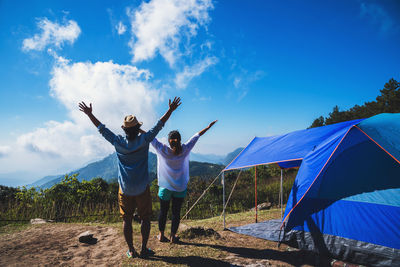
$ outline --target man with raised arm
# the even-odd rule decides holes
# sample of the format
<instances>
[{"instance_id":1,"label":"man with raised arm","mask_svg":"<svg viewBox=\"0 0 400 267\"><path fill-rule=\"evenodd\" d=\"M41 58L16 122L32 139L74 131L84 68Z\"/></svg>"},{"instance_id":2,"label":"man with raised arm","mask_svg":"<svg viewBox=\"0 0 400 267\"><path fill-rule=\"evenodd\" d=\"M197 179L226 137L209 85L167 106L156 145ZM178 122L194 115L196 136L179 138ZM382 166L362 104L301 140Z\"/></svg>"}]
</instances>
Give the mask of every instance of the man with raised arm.
<instances>
[{"instance_id":1,"label":"man with raised arm","mask_svg":"<svg viewBox=\"0 0 400 267\"><path fill-rule=\"evenodd\" d=\"M130 258L139 256L146 257L155 254L152 250L147 247L150 230L150 220L152 213L152 204L149 186L151 182L148 172L148 152L150 143L162 128L172 113L181 104L180 98L175 97L173 101L169 100L169 108L152 129L147 132L143 132L140 128L142 124L135 116L129 115L125 117L122 128L127 136L116 135L102 124L92 113L92 103L88 106L83 102L79 103L79 109L87 115L92 122L98 129L101 135L115 147L118 160L118 172L119 192L118 197L121 216L123 219L123 230L125 239L128 246L127 256ZM137 209L141 222L142 245L140 255L136 252L133 245L132 228L132 220L135 209Z\"/></svg>"}]
</instances>

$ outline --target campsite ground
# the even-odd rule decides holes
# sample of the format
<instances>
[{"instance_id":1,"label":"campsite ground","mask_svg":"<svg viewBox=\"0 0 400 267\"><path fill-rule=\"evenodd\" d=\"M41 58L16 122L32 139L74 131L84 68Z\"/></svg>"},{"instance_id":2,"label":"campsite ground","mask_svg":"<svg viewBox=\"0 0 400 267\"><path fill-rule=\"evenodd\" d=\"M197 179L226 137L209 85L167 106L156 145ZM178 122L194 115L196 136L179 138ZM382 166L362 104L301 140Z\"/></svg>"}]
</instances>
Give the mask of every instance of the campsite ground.
<instances>
[{"instance_id":1,"label":"campsite ground","mask_svg":"<svg viewBox=\"0 0 400 267\"><path fill-rule=\"evenodd\" d=\"M181 238L182 244L161 243L156 240L157 228L157 223L152 221L152 229L148 246L156 251L156 255L148 259L129 259L125 256L126 248L122 233L121 224L92 224L50 223L18 227L12 226L0 227L0 266L52 266L56 265L67 266L167 266L173 265L180 266L304 266L330 265L329 259L321 259L312 253L301 251L282 245L278 248L277 243L237 234L223 230L222 220L219 216L209 219L192 221L186 220L182 222L181 232L194 227L212 228L220 234L220 238L200 236ZM254 222L254 212L246 212L227 216L228 226L236 226ZM78 234L89 230L98 241L94 244L86 244L78 242ZM279 210L259 211L259 221L279 217ZM134 222L134 244L140 244L140 226Z\"/></svg>"}]
</instances>

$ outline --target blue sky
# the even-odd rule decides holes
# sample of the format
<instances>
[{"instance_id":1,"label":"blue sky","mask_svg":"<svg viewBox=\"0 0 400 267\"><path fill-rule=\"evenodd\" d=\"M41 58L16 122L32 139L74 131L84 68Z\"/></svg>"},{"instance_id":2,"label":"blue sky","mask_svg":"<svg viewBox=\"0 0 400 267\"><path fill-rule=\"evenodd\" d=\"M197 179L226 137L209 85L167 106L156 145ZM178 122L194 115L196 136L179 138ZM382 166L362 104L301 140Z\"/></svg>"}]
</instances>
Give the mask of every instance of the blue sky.
<instances>
[{"instance_id":1,"label":"blue sky","mask_svg":"<svg viewBox=\"0 0 400 267\"><path fill-rule=\"evenodd\" d=\"M19 1L2 0L0 4L0 122L0 184L21 185L50 174L61 174L103 157L112 152L112 147L101 138L84 114L78 111L77 102L82 100L93 103L94 114L105 124L116 132L122 134L120 127L124 115L135 113L144 124L144 129L149 129L166 110L168 99L176 95L181 97L183 103L159 135L161 141L173 129L179 129L185 140L215 119L220 120L199 142L194 151L205 154L226 154L240 146L244 146L255 136L275 135L308 127L317 116L327 116L336 104L342 109L374 100L385 83L391 78L400 79L400 30L400 1L364 1L360 0L328 1L212 1L208 0L94 1Z\"/></svg>"}]
</instances>

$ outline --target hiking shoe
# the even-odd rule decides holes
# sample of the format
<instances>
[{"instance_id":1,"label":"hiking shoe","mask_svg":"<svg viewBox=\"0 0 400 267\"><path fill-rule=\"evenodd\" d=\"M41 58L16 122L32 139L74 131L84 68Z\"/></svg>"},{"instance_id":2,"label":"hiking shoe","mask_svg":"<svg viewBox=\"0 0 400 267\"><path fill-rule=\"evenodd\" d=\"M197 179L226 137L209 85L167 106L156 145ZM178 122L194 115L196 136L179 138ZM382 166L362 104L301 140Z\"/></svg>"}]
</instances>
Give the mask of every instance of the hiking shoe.
<instances>
[{"instance_id":1,"label":"hiking shoe","mask_svg":"<svg viewBox=\"0 0 400 267\"><path fill-rule=\"evenodd\" d=\"M138 257L138 255L136 251L131 252L131 251L128 250L126 253L126 254L128 258L129 259Z\"/></svg>"},{"instance_id":2,"label":"hiking shoe","mask_svg":"<svg viewBox=\"0 0 400 267\"><path fill-rule=\"evenodd\" d=\"M149 248L145 248L147 249L141 251L140 256L142 258L147 258L151 256L155 255L155 252Z\"/></svg>"}]
</instances>

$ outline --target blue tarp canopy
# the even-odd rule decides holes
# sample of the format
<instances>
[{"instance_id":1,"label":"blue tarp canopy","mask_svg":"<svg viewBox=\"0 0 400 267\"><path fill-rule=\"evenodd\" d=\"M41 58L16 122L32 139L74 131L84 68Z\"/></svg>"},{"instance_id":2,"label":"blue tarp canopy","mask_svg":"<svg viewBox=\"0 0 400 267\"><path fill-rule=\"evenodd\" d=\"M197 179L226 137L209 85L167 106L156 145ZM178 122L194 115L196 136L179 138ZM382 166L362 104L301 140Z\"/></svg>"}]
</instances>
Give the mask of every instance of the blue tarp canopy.
<instances>
[{"instance_id":1,"label":"blue tarp canopy","mask_svg":"<svg viewBox=\"0 0 400 267\"><path fill-rule=\"evenodd\" d=\"M342 136L354 125L362 121L364 119L360 119L326 126L302 130L297 131L282 135L269 137L255 137L248 146L243 149L242 151L224 170L230 170L243 168L260 165L276 163L283 168L299 167L305 156L316 149L320 144Z\"/></svg>"},{"instance_id":2,"label":"blue tarp canopy","mask_svg":"<svg viewBox=\"0 0 400 267\"><path fill-rule=\"evenodd\" d=\"M347 260L355 260L348 257L361 257L360 263L380 266L400 264L400 114L381 114L370 118L350 121L317 128L302 130L278 136L260 138L256 137L224 170L231 170L266 164L277 163L281 168L300 167L287 203L283 220L285 232L298 233L297 247L328 252L332 255ZM353 256L363 250L369 257Z\"/></svg>"}]
</instances>

